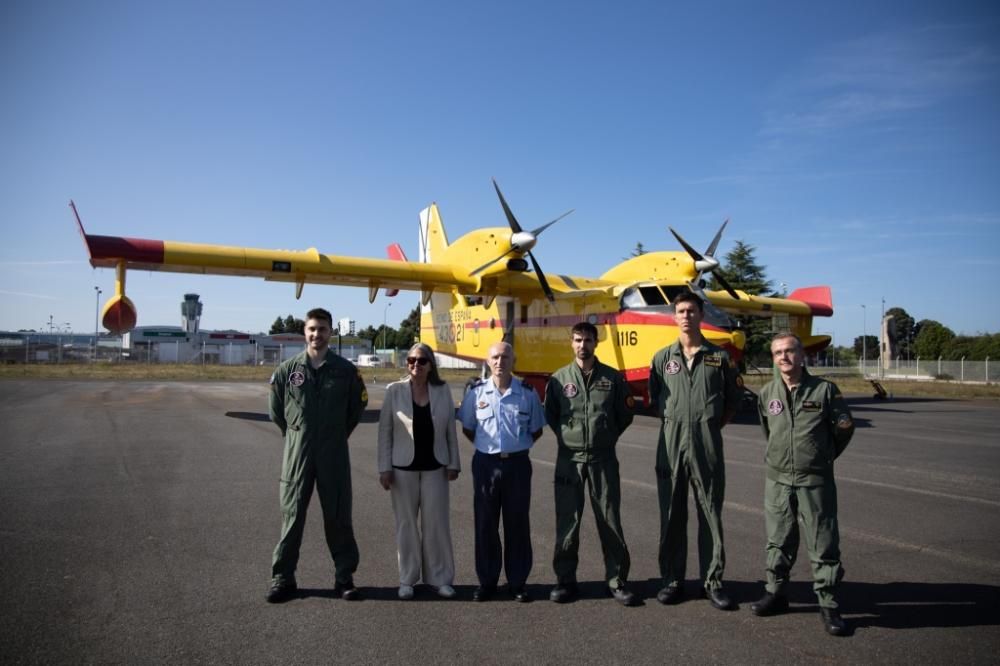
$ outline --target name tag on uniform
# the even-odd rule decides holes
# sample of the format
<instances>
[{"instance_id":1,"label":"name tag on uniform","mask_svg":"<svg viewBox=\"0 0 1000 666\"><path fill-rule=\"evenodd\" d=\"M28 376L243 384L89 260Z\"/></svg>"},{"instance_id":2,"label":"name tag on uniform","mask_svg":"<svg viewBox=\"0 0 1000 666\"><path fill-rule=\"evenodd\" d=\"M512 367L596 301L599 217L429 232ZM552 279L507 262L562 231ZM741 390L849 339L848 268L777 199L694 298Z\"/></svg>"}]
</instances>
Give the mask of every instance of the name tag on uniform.
<instances>
[{"instance_id":1,"label":"name tag on uniform","mask_svg":"<svg viewBox=\"0 0 1000 666\"><path fill-rule=\"evenodd\" d=\"M608 391L612 389L612 382L608 379L604 378L597 381L593 386L594 389L599 390Z\"/></svg>"},{"instance_id":2,"label":"name tag on uniform","mask_svg":"<svg viewBox=\"0 0 1000 666\"><path fill-rule=\"evenodd\" d=\"M802 407L804 411L819 411L821 408L821 403L814 401L803 401Z\"/></svg>"},{"instance_id":3,"label":"name tag on uniform","mask_svg":"<svg viewBox=\"0 0 1000 666\"><path fill-rule=\"evenodd\" d=\"M706 366L715 367L721 367L722 360L720 355L709 355L705 356L703 361Z\"/></svg>"}]
</instances>

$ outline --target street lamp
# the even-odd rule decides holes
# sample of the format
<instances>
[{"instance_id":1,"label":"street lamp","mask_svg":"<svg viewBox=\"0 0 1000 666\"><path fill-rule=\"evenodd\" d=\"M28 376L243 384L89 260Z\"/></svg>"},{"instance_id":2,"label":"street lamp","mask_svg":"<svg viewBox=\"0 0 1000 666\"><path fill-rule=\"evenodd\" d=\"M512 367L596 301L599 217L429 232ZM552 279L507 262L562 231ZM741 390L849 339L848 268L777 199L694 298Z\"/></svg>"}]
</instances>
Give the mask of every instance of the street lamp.
<instances>
[{"instance_id":1,"label":"street lamp","mask_svg":"<svg viewBox=\"0 0 1000 666\"><path fill-rule=\"evenodd\" d=\"M386 331L387 311L390 306L391 308L392 302L387 303L384 309L383 324L383 343L382 348L385 349L386 347Z\"/></svg>"},{"instance_id":2,"label":"street lamp","mask_svg":"<svg viewBox=\"0 0 1000 666\"><path fill-rule=\"evenodd\" d=\"M100 297L102 290L97 286L95 286L95 325L94 348L93 360L96 362L97 358L99 327L98 318L99 320Z\"/></svg>"},{"instance_id":3,"label":"street lamp","mask_svg":"<svg viewBox=\"0 0 1000 666\"><path fill-rule=\"evenodd\" d=\"M862 365L862 373L864 378L866 371L866 340L867 336L866 319L866 304L861 304L863 311L863 335L862 340L863 344Z\"/></svg>"}]
</instances>

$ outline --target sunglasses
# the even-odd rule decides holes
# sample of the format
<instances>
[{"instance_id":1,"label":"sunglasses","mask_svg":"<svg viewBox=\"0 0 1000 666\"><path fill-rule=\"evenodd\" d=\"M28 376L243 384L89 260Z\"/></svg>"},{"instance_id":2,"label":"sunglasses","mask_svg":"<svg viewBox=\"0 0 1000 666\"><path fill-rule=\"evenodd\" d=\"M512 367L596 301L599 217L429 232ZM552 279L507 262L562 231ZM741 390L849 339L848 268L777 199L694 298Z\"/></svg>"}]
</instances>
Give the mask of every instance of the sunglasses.
<instances>
[{"instance_id":1,"label":"sunglasses","mask_svg":"<svg viewBox=\"0 0 1000 666\"><path fill-rule=\"evenodd\" d=\"M406 360L407 364L412 366L413 365L418 364L421 366L427 365L430 361L430 359L423 357L408 357Z\"/></svg>"}]
</instances>

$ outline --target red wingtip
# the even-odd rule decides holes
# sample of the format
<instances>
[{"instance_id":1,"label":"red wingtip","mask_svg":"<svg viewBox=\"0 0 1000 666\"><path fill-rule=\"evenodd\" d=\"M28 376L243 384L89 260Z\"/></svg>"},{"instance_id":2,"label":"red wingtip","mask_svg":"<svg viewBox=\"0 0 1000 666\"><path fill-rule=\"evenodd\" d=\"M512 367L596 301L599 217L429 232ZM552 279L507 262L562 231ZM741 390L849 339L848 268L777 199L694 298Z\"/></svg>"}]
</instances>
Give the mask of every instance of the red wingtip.
<instances>
[{"instance_id":1,"label":"red wingtip","mask_svg":"<svg viewBox=\"0 0 1000 666\"><path fill-rule=\"evenodd\" d=\"M386 247L388 257L392 260L405 262L407 259L403 250L399 243L394 243ZM385 290L386 296L393 297L400 293L398 289Z\"/></svg>"},{"instance_id":2,"label":"red wingtip","mask_svg":"<svg viewBox=\"0 0 1000 666\"><path fill-rule=\"evenodd\" d=\"M829 286L817 286L797 289L787 296L791 300L797 300L802 302L809 306L814 316L833 316L832 292Z\"/></svg>"}]
</instances>

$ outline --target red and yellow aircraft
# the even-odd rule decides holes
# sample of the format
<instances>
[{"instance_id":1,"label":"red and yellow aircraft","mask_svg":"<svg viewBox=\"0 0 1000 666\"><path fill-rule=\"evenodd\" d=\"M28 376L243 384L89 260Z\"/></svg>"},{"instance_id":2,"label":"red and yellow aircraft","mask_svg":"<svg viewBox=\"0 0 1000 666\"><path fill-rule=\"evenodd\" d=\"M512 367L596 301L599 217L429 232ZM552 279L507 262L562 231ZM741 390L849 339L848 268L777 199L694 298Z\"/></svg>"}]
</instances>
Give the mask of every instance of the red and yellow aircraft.
<instances>
[{"instance_id":1,"label":"red and yellow aircraft","mask_svg":"<svg viewBox=\"0 0 1000 666\"><path fill-rule=\"evenodd\" d=\"M781 299L756 296L732 289L717 272L719 265L714 256L726 222L703 255L671 229L685 251L650 252L624 261L597 278L562 275L546 277L531 251L541 233L563 216L529 232L520 226L494 181L509 227L475 229L452 243L447 238L436 203L420 212L420 261L409 262L398 245L389 246L389 260L320 254L314 247L304 251L270 250L86 234L74 204L70 202L93 266L117 269L116 292L103 307L102 322L111 333L123 333L136 326L136 308L125 294L126 269L253 277L296 284L296 298L306 283L365 287L372 302L380 289L421 291L421 338L439 352L478 362L484 359L490 344L507 338L517 349L517 373L538 388L552 371L568 362L568 328L585 319L598 327L601 344L598 349L601 360L622 370L637 395L644 396L649 364L654 352L676 340L678 333L670 303L680 291L695 290L707 303L702 330L708 340L726 348L739 359L746 339L726 313L745 313L776 318L775 329L797 332L809 353L827 347L831 337L811 334L812 317L833 315L830 287L802 288ZM701 277L713 272L725 291L703 291Z\"/></svg>"}]
</instances>

